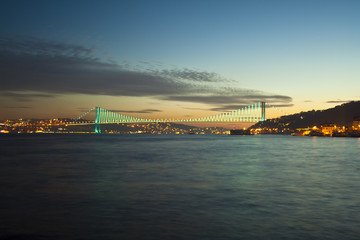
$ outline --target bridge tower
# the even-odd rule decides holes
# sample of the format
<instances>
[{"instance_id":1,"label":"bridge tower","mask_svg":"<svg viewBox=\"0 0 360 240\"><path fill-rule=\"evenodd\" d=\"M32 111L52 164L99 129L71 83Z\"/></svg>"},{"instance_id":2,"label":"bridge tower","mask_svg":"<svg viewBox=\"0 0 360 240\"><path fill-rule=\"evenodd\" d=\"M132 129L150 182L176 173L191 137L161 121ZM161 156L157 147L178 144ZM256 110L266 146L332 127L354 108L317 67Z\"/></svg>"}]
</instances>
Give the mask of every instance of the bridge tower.
<instances>
[{"instance_id":1,"label":"bridge tower","mask_svg":"<svg viewBox=\"0 0 360 240\"><path fill-rule=\"evenodd\" d=\"M100 107L95 107L95 133L101 133L100 125L101 121L100 117L101 115L100 116L101 112L99 111L101 111Z\"/></svg>"},{"instance_id":2,"label":"bridge tower","mask_svg":"<svg viewBox=\"0 0 360 240\"><path fill-rule=\"evenodd\" d=\"M265 104L266 106L265 102L261 102L261 121L265 121L266 120L265 111Z\"/></svg>"}]
</instances>

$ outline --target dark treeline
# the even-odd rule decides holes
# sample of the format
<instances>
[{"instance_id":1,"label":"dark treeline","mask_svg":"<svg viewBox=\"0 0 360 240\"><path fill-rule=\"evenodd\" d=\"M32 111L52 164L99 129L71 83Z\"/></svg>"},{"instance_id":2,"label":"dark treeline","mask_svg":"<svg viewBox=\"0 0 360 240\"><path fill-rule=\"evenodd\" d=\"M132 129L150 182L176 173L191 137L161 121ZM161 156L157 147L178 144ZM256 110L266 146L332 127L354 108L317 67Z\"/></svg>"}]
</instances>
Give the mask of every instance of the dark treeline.
<instances>
[{"instance_id":1,"label":"dark treeline","mask_svg":"<svg viewBox=\"0 0 360 240\"><path fill-rule=\"evenodd\" d=\"M273 119L269 119L263 122L259 122L249 128L277 128L282 129L286 128L293 129L324 125L325 124L335 124L339 126L347 126L351 125L354 120L358 120L360 117L360 101L354 101L324 110L314 110L306 112L302 112Z\"/></svg>"}]
</instances>

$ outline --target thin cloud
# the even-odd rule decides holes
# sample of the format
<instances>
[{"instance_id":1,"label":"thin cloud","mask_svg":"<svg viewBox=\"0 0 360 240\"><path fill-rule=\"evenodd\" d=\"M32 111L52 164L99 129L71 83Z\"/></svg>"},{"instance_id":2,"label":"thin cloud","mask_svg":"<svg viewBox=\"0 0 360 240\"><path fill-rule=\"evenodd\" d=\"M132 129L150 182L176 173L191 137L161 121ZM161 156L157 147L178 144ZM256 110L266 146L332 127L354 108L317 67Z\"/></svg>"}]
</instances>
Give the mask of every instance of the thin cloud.
<instances>
[{"instance_id":1,"label":"thin cloud","mask_svg":"<svg viewBox=\"0 0 360 240\"><path fill-rule=\"evenodd\" d=\"M327 103L347 103L352 101L350 100L332 100L330 101L325 102Z\"/></svg>"},{"instance_id":2,"label":"thin cloud","mask_svg":"<svg viewBox=\"0 0 360 240\"><path fill-rule=\"evenodd\" d=\"M293 104L275 104L272 106L277 107L292 107L295 105Z\"/></svg>"},{"instance_id":3,"label":"thin cloud","mask_svg":"<svg viewBox=\"0 0 360 240\"><path fill-rule=\"evenodd\" d=\"M165 77L175 78L187 81L204 82L223 82L230 81L223 78L218 74L210 72L206 72L196 71L190 69L184 68L186 69L176 69L166 70L156 71L152 71L153 74Z\"/></svg>"},{"instance_id":4,"label":"thin cloud","mask_svg":"<svg viewBox=\"0 0 360 240\"><path fill-rule=\"evenodd\" d=\"M19 102L26 102L31 101L35 98L52 98L56 96L54 94L38 93L16 92L11 92L3 91L5 92L0 92L0 96L7 97L11 98Z\"/></svg>"},{"instance_id":5,"label":"thin cloud","mask_svg":"<svg viewBox=\"0 0 360 240\"><path fill-rule=\"evenodd\" d=\"M191 96L186 95L184 96L166 96L162 99L167 100L175 101L190 102L194 102L212 104L220 104L237 103L241 105L248 105L253 103L257 101L274 102L274 101L281 102L289 102L292 100L291 97L280 95L260 95L260 91L253 95L247 95L242 93L242 90L238 90L238 94L229 96L215 95L209 95L201 96L203 95Z\"/></svg>"},{"instance_id":6,"label":"thin cloud","mask_svg":"<svg viewBox=\"0 0 360 240\"><path fill-rule=\"evenodd\" d=\"M33 107L25 106L0 106L0 108L5 109L30 109Z\"/></svg>"},{"instance_id":7,"label":"thin cloud","mask_svg":"<svg viewBox=\"0 0 360 240\"><path fill-rule=\"evenodd\" d=\"M201 108L184 108L182 109L193 110L197 110L202 111L207 110L209 109Z\"/></svg>"},{"instance_id":8,"label":"thin cloud","mask_svg":"<svg viewBox=\"0 0 360 240\"><path fill-rule=\"evenodd\" d=\"M135 111L125 110L111 110L109 111L120 113L144 113L148 114L146 113L162 112L162 110L154 109L146 109L142 110Z\"/></svg>"},{"instance_id":9,"label":"thin cloud","mask_svg":"<svg viewBox=\"0 0 360 240\"><path fill-rule=\"evenodd\" d=\"M208 110L222 112L227 112L235 110L241 109L250 105L225 105L221 107L212 108ZM279 105L274 105L274 107L291 107L294 105L292 104L277 104Z\"/></svg>"}]
</instances>

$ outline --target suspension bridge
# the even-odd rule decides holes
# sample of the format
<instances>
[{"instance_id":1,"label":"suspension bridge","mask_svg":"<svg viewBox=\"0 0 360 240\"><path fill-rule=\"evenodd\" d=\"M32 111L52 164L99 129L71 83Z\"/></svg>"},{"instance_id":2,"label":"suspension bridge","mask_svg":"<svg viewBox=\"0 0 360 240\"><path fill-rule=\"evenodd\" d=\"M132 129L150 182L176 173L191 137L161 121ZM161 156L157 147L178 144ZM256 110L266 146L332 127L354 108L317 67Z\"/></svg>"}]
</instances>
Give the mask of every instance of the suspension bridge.
<instances>
[{"instance_id":1,"label":"suspension bridge","mask_svg":"<svg viewBox=\"0 0 360 240\"><path fill-rule=\"evenodd\" d=\"M171 118L151 119L134 117L122 114L99 107L94 107L71 122L70 125L82 125L95 124L95 133L101 133L100 125L104 124L125 123L152 123L156 122L161 123L216 123L243 122L254 123L266 120L266 107L275 107L265 102L258 102L232 111L214 115L195 118L177 118L179 119ZM91 112L95 112L95 121L80 121Z\"/></svg>"}]
</instances>

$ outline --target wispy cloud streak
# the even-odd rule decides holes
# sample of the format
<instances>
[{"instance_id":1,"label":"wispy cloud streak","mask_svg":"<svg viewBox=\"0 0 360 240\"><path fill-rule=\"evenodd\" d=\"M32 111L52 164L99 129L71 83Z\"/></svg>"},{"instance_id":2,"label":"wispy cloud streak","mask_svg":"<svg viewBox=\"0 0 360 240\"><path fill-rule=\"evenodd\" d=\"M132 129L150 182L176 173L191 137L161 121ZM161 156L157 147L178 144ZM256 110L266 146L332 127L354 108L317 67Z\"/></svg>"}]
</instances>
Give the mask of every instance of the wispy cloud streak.
<instances>
[{"instance_id":1,"label":"wispy cloud streak","mask_svg":"<svg viewBox=\"0 0 360 240\"><path fill-rule=\"evenodd\" d=\"M328 103L338 103L336 104L341 103L347 103L352 101L350 100L332 100L330 101L325 102Z\"/></svg>"},{"instance_id":2,"label":"wispy cloud streak","mask_svg":"<svg viewBox=\"0 0 360 240\"><path fill-rule=\"evenodd\" d=\"M161 112L163 111L156 109L145 109L136 111L124 110L111 110L109 111L120 113L146 113L144 114L148 113Z\"/></svg>"}]
</instances>

